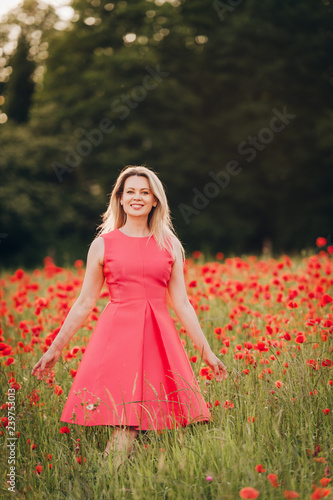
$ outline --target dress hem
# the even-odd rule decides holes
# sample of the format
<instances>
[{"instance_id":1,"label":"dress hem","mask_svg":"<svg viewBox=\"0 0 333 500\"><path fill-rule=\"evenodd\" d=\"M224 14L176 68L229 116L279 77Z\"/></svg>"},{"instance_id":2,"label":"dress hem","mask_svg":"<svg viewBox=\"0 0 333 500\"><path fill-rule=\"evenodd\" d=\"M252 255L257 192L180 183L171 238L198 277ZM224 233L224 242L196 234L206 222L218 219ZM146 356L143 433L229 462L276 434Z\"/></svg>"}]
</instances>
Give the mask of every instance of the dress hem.
<instances>
[{"instance_id":1,"label":"dress hem","mask_svg":"<svg viewBox=\"0 0 333 500\"><path fill-rule=\"evenodd\" d=\"M125 424L126 425L100 424L83 424L65 421L66 420L61 420L60 422L68 423L72 425L78 425L82 427L115 427L119 428L125 427L129 427L140 432L140 431L145 432L153 431L155 432L165 430L169 430L183 428L202 423L212 423L212 419L206 418L193 422L182 425L179 425L175 427L165 427L157 429L145 429L141 428L137 425Z\"/></svg>"}]
</instances>

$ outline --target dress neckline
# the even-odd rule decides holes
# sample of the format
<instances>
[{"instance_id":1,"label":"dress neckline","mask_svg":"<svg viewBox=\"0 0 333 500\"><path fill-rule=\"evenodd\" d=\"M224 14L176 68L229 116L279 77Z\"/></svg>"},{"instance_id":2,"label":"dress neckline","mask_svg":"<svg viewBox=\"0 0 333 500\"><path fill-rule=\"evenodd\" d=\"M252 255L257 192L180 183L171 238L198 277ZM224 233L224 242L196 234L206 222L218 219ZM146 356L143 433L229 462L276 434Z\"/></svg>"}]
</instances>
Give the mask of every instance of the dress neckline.
<instances>
[{"instance_id":1,"label":"dress neckline","mask_svg":"<svg viewBox=\"0 0 333 500\"><path fill-rule=\"evenodd\" d=\"M150 235L146 236L131 236L127 235L121 231L119 230L121 229L117 228L118 232L119 232L125 236L131 238L136 238L140 239L149 238Z\"/></svg>"}]
</instances>

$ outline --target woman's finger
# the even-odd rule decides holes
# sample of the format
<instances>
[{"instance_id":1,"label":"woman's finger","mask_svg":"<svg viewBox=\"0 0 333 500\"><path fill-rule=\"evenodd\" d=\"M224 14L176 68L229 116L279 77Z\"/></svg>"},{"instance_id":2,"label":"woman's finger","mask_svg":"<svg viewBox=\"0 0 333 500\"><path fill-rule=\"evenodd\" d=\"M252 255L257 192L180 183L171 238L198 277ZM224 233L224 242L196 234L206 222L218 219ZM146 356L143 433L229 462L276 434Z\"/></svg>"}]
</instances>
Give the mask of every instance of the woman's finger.
<instances>
[{"instance_id":1,"label":"woman's finger","mask_svg":"<svg viewBox=\"0 0 333 500\"><path fill-rule=\"evenodd\" d=\"M224 364L221 362L219 365L219 369L221 374L224 379L228 378L227 377L227 370Z\"/></svg>"},{"instance_id":2,"label":"woman's finger","mask_svg":"<svg viewBox=\"0 0 333 500\"><path fill-rule=\"evenodd\" d=\"M32 370L31 373L32 375L35 374L36 370L39 368L40 364L40 359L35 365Z\"/></svg>"}]
</instances>

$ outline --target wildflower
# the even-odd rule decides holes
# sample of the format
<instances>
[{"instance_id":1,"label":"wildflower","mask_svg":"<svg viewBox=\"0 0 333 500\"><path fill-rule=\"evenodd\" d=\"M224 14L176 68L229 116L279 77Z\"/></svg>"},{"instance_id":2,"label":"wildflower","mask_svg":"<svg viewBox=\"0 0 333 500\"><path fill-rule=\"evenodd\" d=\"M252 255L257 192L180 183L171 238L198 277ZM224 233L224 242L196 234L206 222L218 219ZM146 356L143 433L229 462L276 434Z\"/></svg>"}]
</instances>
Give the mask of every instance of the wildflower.
<instances>
[{"instance_id":1,"label":"wildflower","mask_svg":"<svg viewBox=\"0 0 333 500\"><path fill-rule=\"evenodd\" d=\"M206 479L206 481L212 481L213 479L213 477L211 476L207 476Z\"/></svg>"},{"instance_id":2,"label":"wildflower","mask_svg":"<svg viewBox=\"0 0 333 500\"><path fill-rule=\"evenodd\" d=\"M296 337L295 342L299 344L304 343L306 341L306 337L303 332L298 332L297 336Z\"/></svg>"},{"instance_id":3,"label":"wildflower","mask_svg":"<svg viewBox=\"0 0 333 500\"><path fill-rule=\"evenodd\" d=\"M61 428L60 429L60 433L64 434L65 433L70 433L70 429L66 426L65 426Z\"/></svg>"},{"instance_id":4,"label":"wildflower","mask_svg":"<svg viewBox=\"0 0 333 500\"><path fill-rule=\"evenodd\" d=\"M328 294L324 294L321 299L320 304L321 307L323 307L328 304L333 302L333 298L329 295Z\"/></svg>"},{"instance_id":5,"label":"wildflower","mask_svg":"<svg viewBox=\"0 0 333 500\"><path fill-rule=\"evenodd\" d=\"M321 480L320 478L320 482L322 487L326 487L329 483L331 480L330 478L324 477Z\"/></svg>"},{"instance_id":6,"label":"wildflower","mask_svg":"<svg viewBox=\"0 0 333 500\"><path fill-rule=\"evenodd\" d=\"M328 415L330 411L331 410L327 408L322 410L325 415Z\"/></svg>"},{"instance_id":7,"label":"wildflower","mask_svg":"<svg viewBox=\"0 0 333 500\"><path fill-rule=\"evenodd\" d=\"M276 488L277 486L278 488L279 484L277 480L277 475L273 473L271 473L267 475L267 478L270 482L272 486Z\"/></svg>"},{"instance_id":8,"label":"wildflower","mask_svg":"<svg viewBox=\"0 0 333 500\"><path fill-rule=\"evenodd\" d=\"M84 263L83 260L79 259L78 259L74 262L74 266L77 268L79 268L83 267Z\"/></svg>"},{"instance_id":9,"label":"wildflower","mask_svg":"<svg viewBox=\"0 0 333 500\"><path fill-rule=\"evenodd\" d=\"M43 469L42 465L37 465L36 468L37 473L40 474L41 474Z\"/></svg>"},{"instance_id":10,"label":"wildflower","mask_svg":"<svg viewBox=\"0 0 333 500\"><path fill-rule=\"evenodd\" d=\"M259 341L256 346L259 351L262 352L267 352L269 350L267 344L265 342Z\"/></svg>"},{"instance_id":11,"label":"wildflower","mask_svg":"<svg viewBox=\"0 0 333 500\"><path fill-rule=\"evenodd\" d=\"M311 500L318 500L327 496L331 493L331 489L318 487L315 490L310 496Z\"/></svg>"},{"instance_id":12,"label":"wildflower","mask_svg":"<svg viewBox=\"0 0 333 500\"><path fill-rule=\"evenodd\" d=\"M204 367L200 369L199 374L202 377L206 377L210 371L210 368L208 367Z\"/></svg>"},{"instance_id":13,"label":"wildflower","mask_svg":"<svg viewBox=\"0 0 333 500\"><path fill-rule=\"evenodd\" d=\"M295 491L291 490L285 490L284 493L284 497L289 500L296 498L299 498L299 494Z\"/></svg>"},{"instance_id":14,"label":"wildflower","mask_svg":"<svg viewBox=\"0 0 333 500\"><path fill-rule=\"evenodd\" d=\"M293 301L289 301L287 305L288 307L292 309L294 308L298 308L298 304L297 303Z\"/></svg>"},{"instance_id":15,"label":"wildflower","mask_svg":"<svg viewBox=\"0 0 333 500\"><path fill-rule=\"evenodd\" d=\"M62 386L56 385L54 391L54 393L58 395L58 396L63 393L63 389L60 387Z\"/></svg>"},{"instance_id":16,"label":"wildflower","mask_svg":"<svg viewBox=\"0 0 333 500\"><path fill-rule=\"evenodd\" d=\"M261 473L265 472L265 470L262 465L263 464L259 464L256 466L255 467L256 472Z\"/></svg>"},{"instance_id":17,"label":"wildflower","mask_svg":"<svg viewBox=\"0 0 333 500\"><path fill-rule=\"evenodd\" d=\"M239 493L240 497L244 499L254 499L258 497L260 493L259 492L259 491L252 487L246 487L242 489L241 489Z\"/></svg>"},{"instance_id":18,"label":"wildflower","mask_svg":"<svg viewBox=\"0 0 333 500\"><path fill-rule=\"evenodd\" d=\"M278 379L275 383L275 385L278 389L279 388L283 387L284 383L279 380Z\"/></svg>"},{"instance_id":19,"label":"wildflower","mask_svg":"<svg viewBox=\"0 0 333 500\"><path fill-rule=\"evenodd\" d=\"M14 276L16 278L14 279L21 280L19 279L23 278L24 274L24 271L21 269L17 269Z\"/></svg>"},{"instance_id":20,"label":"wildflower","mask_svg":"<svg viewBox=\"0 0 333 500\"><path fill-rule=\"evenodd\" d=\"M326 238L322 237L318 237L316 240L316 246L321 247L325 246L327 243L327 242Z\"/></svg>"}]
</instances>

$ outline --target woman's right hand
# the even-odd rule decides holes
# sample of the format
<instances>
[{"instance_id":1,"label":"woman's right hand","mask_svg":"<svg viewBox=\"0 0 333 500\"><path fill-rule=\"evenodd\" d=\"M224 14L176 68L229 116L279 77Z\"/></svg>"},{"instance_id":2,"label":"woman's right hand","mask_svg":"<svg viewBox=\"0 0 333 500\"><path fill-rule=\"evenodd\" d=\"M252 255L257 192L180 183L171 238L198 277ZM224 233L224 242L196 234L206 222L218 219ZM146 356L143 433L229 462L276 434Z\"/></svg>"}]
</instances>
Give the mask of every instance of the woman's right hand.
<instances>
[{"instance_id":1,"label":"woman's right hand","mask_svg":"<svg viewBox=\"0 0 333 500\"><path fill-rule=\"evenodd\" d=\"M52 349L52 345L48 350L40 359L35 365L31 371L31 375L35 375L38 380L44 379L44 377L48 375L49 370L54 366L61 355L61 351Z\"/></svg>"},{"instance_id":2,"label":"woman's right hand","mask_svg":"<svg viewBox=\"0 0 333 500\"><path fill-rule=\"evenodd\" d=\"M221 382L224 380L226 380L228 375L226 367L222 361L210 350L208 353L203 356L202 356L204 361L212 370L212 371L215 376L216 381Z\"/></svg>"}]
</instances>

